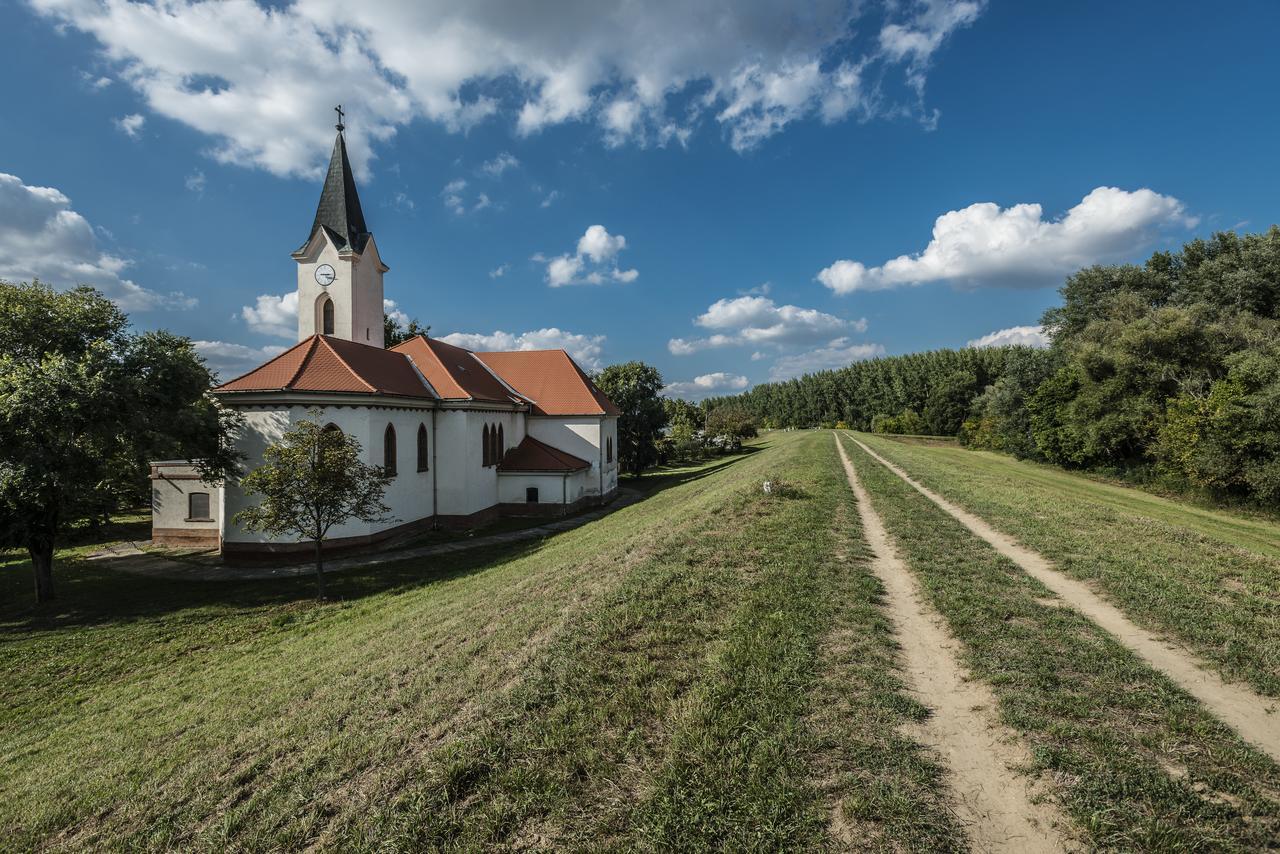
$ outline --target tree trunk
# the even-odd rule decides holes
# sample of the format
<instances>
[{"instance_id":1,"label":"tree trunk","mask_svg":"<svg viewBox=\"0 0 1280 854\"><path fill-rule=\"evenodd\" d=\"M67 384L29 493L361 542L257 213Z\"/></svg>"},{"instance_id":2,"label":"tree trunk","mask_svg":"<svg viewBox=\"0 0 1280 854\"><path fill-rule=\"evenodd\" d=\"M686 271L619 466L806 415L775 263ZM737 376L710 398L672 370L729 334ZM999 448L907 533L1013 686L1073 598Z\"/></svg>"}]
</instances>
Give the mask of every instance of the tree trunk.
<instances>
[{"instance_id":1,"label":"tree trunk","mask_svg":"<svg viewBox=\"0 0 1280 854\"><path fill-rule=\"evenodd\" d=\"M318 599L322 600L326 600L326 593L324 576L323 571L323 541L320 539L315 539L315 568L318 592Z\"/></svg>"},{"instance_id":2,"label":"tree trunk","mask_svg":"<svg viewBox=\"0 0 1280 854\"><path fill-rule=\"evenodd\" d=\"M40 603L49 602L55 598L52 574L53 556L53 539L38 538L28 542L28 551L32 561L34 576L36 601Z\"/></svg>"}]
</instances>

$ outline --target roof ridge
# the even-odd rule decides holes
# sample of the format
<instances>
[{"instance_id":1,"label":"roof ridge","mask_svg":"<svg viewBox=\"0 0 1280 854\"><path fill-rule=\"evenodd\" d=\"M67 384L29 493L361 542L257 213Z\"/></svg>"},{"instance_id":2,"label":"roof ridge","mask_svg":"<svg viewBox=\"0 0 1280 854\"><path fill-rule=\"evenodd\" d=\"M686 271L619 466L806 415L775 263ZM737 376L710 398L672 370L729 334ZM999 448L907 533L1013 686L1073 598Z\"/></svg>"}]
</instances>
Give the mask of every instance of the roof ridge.
<instances>
[{"instance_id":1,"label":"roof ridge","mask_svg":"<svg viewBox=\"0 0 1280 854\"><path fill-rule=\"evenodd\" d=\"M300 341L278 354L270 358L265 362L237 376L225 381L220 382L215 388L220 388L246 378L270 364L284 357L308 341Z\"/></svg>"},{"instance_id":2,"label":"roof ridge","mask_svg":"<svg viewBox=\"0 0 1280 854\"><path fill-rule=\"evenodd\" d=\"M362 384L371 392L375 393L379 390L372 385L344 359L337 349L328 340L328 336L318 336L325 344L328 349L349 372Z\"/></svg>"},{"instance_id":3,"label":"roof ridge","mask_svg":"<svg viewBox=\"0 0 1280 854\"><path fill-rule=\"evenodd\" d=\"M314 333L309 342L311 346L307 350L294 372L290 376L288 380L283 384L283 388L288 388L301 376L302 372L312 359L318 344L317 339L322 336Z\"/></svg>"}]
</instances>

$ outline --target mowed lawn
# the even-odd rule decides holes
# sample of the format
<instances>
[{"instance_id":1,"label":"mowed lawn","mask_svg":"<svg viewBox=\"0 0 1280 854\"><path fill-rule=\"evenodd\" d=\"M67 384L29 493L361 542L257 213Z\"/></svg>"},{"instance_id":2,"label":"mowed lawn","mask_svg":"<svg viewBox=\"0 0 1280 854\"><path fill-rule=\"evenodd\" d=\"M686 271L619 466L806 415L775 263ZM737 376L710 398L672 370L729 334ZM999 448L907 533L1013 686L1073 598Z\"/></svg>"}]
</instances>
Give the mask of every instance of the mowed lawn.
<instances>
[{"instance_id":1,"label":"mowed lawn","mask_svg":"<svg viewBox=\"0 0 1280 854\"><path fill-rule=\"evenodd\" d=\"M1203 508L1001 455L945 446L929 446L864 435L859 437L881 455L905 469L915 479L1052 560L1061 571L1088 582L1122 608L1134 622L1176 640L1218 667L1227 679L1243 681L1262 694L1280 698L1280 521Z\"/></svg>"},{"instance_id":2,"label":"mowed lawn","mask_svg":"<svg viewBox=\"0 0 1280 854\"><path fill-rule=\"evenodd\" d=\"M878 584L868 572L854 506L829 433L774 434L747 454L657 478L647 499L552 539L332 576L332 603L313 602L311 581L202 584L140 579L66 556L56 569L61 599L45 611L31 604L29 570L18 555L4 556L0 578L0 848L259 850L313 846L341 850L452 848L866 848L940 850L963 847L963 835L944 801L942 768L902 732L927 713L902 687ZM782 494L762 494L766 477L787 481Z\"/></svg>"}]
</instances>

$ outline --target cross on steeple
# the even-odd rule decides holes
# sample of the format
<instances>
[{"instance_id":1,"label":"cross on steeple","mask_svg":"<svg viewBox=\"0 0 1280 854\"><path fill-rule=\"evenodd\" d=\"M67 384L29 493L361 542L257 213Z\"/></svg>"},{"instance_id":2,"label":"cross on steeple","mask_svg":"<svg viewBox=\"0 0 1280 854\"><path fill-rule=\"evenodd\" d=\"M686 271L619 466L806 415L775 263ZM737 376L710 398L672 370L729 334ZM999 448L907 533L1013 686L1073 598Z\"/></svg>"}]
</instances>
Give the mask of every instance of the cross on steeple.
<instances>
[{"instance_id":1,"label":"cross on steeple","mask_svg":"<svg viewBox=\"0 0 1280 854\"><path fill-rule=\"evenodd\" d=\"M338 115L338 122L335 128L340 132L344 131L345 127L343 120L345 115L341 105L339 105L334 108Z\"/></svg>"}]
</instances>

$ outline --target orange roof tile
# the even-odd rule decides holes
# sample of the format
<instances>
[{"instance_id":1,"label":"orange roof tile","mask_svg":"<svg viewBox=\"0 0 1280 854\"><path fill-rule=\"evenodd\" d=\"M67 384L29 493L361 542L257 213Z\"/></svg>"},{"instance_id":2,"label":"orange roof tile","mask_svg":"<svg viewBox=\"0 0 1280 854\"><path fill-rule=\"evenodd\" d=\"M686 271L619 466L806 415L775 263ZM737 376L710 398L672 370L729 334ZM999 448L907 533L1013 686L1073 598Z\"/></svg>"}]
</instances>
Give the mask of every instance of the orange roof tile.
<instances>
[{"instance_id":1,"label":"orange roof tile","mask_svg":"<svg viewBox=\"0 0 1280 854\"><path fill-rule=\"evenodd\" d=\"M526 403L509 389L470 351L427 336L416 336L392 348L393 352L408 355L441 397L447 399L464 399L508 403Z\"/></svg>"},{"instance_id":2,"label":"orange roof tile","mask_svg":"<svg viewBox=\"0 0 1280 854\"><path fill-rule=\"evenodd\" d=\"M589 462L546 444L527 435L518 445L507 453L497 468L501 472L569 472L578 471L591 467Z\"/></svg>"},{"instance_id":3,"label":"orange roof tile","mask_svg":"<svg viewBox=\"0 0 1280 854\"><path fill-rule=\"evenodd\" d=\"M360 393L432 398L432 394L412 365L402 354L330 336L314 335L257 368L216 388L215 392L277 391L282 390L343 393Z\"/></svg>"},{"instance_id":4,"label":"orange roof tile","mask_svg":"<svg viewBox=\"0 0 1280 854\"><path fill-rule=\"evenodd\" d=\"M473 354L533 405L532 413L538 415L619 415L620 411L562 349L536 351L488 352Z\"/></svg>"}]
</instances>

